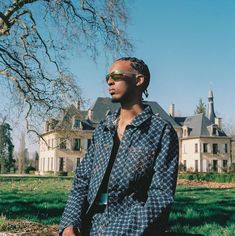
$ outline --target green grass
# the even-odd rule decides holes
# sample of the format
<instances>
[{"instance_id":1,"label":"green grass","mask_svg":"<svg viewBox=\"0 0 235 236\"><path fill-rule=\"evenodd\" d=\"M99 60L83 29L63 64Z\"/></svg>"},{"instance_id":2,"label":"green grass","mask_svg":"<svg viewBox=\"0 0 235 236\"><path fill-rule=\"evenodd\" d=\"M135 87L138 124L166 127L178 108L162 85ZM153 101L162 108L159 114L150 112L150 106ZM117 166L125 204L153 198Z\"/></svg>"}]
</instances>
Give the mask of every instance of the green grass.
<instances>
[{"instance_id":1,"label":"green grass","mask_svg":"<svg viewBox=\"0 0 235 236\"><path fill-rule=\"evenodd\" d=\"M235 189L213 189L197 187L192 187L178 186L177 188L175 201L171 212L170 219L170 232L193 233L201 234L207 236L207 235L216 236L235 236L235 226Z\"/></svg>"},{"instance_id":2,"label":"green grass","mask_svg":"<svg viewBox=\"0 0 235 236\"><path fill-rule=\"evenodd\" d=\"M67 199L67 195L70 188L72 179L64 177L16 177L12 178L8 177L0 177L0 226L7 219L24 219L45 224L58 224L63 211L64 206ZM199 187L195 187L177 186L176 198L171 211L170 220L169 232L174 232L189 233L193 235L216 236L230 236L234 235L235 229L235 189L211 189Z\"/></svg>"},{"instance_id":3,"label":"green grass","mask_svg":"<svg viewBox=\"0 0 235 236\"><path fill-rule=\"evenodd\" d=\"M71 185L71 178L56 177L43 177L39 178L25 177L17 177L12 178L6 177L0 177L0 214L7 217L9 219L19 219L19 218L42 223L45 224L55 224L59 222L67 197L68 191Z\"/></svg>"}]
</instances>

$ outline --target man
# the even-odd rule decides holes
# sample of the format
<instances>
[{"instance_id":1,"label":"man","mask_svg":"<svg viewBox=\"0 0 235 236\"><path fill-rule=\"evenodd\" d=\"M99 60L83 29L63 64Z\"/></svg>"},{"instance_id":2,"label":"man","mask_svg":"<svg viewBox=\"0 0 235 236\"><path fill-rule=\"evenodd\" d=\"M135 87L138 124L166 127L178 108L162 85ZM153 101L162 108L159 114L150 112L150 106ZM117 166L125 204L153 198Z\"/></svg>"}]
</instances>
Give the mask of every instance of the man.
<instances>
[{"instance_id":1,"label":"man","mask_svg":"<svg viewBox=\"0 0 235 236\"><path fill-rule=\"evenodd\" d=\"M84 159L77 169L72 188L60 225L60 235L67 236L93 235L116 236L160 235L166 228L170 209L173 200L176 184L178 161L178 140L175 132L171 125L152 112L151 108L142 103L142 94L147 95L147 89L150 79L150 75L147 65L141 60L129 57L116 60L111 66L106 79L113 102L119 102L121 106L120 110L106 117L105 121L101 122L95 130L93 135L92 142Z\"/></svg>"}]
</instances>

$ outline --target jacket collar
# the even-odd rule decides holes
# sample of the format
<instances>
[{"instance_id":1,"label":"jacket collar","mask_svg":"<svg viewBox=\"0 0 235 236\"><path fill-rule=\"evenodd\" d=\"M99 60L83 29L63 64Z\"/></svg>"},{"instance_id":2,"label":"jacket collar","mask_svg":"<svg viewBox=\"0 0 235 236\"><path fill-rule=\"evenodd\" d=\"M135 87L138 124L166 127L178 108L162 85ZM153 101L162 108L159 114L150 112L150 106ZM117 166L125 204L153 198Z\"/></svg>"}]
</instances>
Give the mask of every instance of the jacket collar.
<instances>
[{"instance_id":1,"label":"jacket collar","mask_svg":"<svg viewBox=\"0 0 235 236\"><path fill-rule=\"evenodd\" d=\"M143 123L150 117L154 114L153 113L151 107L148 105L144 105L144 110L136 116L133 120L130 125L137 127L141 125ZM117 120L119 116L120 112L120 107L119 109L112 113L113 114L108 115L105 121L104 125L110 130L115 129Z\"/></svg>"}]
</instances>

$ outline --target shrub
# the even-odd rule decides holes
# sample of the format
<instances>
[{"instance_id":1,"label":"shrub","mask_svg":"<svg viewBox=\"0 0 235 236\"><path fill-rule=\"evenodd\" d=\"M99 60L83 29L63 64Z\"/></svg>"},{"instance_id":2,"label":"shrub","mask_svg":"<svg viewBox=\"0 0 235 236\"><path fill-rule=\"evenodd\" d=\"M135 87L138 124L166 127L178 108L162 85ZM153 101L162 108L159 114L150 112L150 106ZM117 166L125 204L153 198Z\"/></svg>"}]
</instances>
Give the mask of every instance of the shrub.
<instances>
[{"instance_id":1,"label":"shrub","mask_svg":"<svg viewBox=\"0 0 235 236\"><path fill-rule=\"evenodd\" d=\"M45 174L43 175L49 176L53 176L54 175L54 171L47 171L43 173Z\"/></svg>"},{"instance_id":2,"label":"shrub","mask_svg":"<svg viewBox=\"0 0 235 236\"><path fill-rule=\"evenodd\" d=\"M25 174L29 174L31 170L32 171L36 171L36 168L32 166L29 166L25 168L24 172Z\"/></svg>"},{"instance_id":3,"label":"shrub","mask_svg":"<svg viewBox=\"0 0 235 236\"><path fill-rule=\"evenodd\" d=\"M68 176L68 172L62 171L60 171L56 173L56 176Z\"/></svg>"},{"instance_id":4,"label":"shrub","mask_svg":"<svg viewBox=\"0 0 235 236\"><path fill-rule=\"evenodd\" d=\"M0 215L0 231L6 230L5 229L7 221L6 217L4 215Z\"/></svg>"},{"instance_id":5,"label":"shrub","mask_svg":"<svg viewBox=\"0 0 235 236\"><path fill-rule=\"evenodd\" d=\"M211 172L209 173L179 173L178 178L183 179L193 180L202 181L220 182L235 183L235 174L233 173L215 173Z\"/></svg>"}]
</instances>

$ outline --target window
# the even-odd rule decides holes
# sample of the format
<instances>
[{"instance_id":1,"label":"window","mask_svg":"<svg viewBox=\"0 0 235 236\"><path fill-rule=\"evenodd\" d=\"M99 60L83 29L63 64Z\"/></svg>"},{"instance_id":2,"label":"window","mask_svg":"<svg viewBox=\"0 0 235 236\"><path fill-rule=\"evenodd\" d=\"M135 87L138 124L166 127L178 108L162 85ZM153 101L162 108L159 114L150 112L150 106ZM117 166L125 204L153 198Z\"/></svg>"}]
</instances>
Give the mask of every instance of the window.
<instances>
[{"instance_id":1,"label":"window","mask_svg":"<svg viewBox=\"0 0 235 236\"><path fill-rule=\"evenodd\" d=\"M203 152L206 153L208 152L208 144L207 143L203 143Z\"/></svg>"},{"instance_id":2,"label":"window","mask_svg":"<svg viewBox=\"0 0 235 236\"><path fill-rule=\"evenodd\" d=\"M228 153L228 145L226 143L224 146L224 152L227 153Z\"/></svg>"},{"instance_id":3,"label":"window","mask_svg":"<svg viewBox=\"0 0 235 236\"><path fill-rule=\"evenodd\" d=\"M79 119L75 119L74 122L74 128L80 128L81 126L81 121Z\"/></svg>"},{"instance_id":4,"label":"window","mask_svg":"<svg viewBox=\"0 0 235 236\"><path fill-rule=\"evenodd\" d=\"M87 139L87 149L90 147L91 143L91 139Z\"/></svg>"},{"instance_id":5,"label":"window","mask_svg":"<svg viewBox=\"0 0 235 236\"><path fill-rule=\"evenodd\" d=\"M60 149L66 149L66 139L62 139L61 137L60 142L60 146L59 144Z\"/></svg>"},{"instance_id":6,"label":"window","mask_svg":"<svg viewBox=\"0 0 235 236\"><path fill-rule=\"evenodd\" d=\"M214 126L212 129L212 135L216 135L216 128Z\"/></svg>"},{"instance_id":7,"label":"window","mask_svg":"<svg viewBox=\"0 0 235 236\"><path fill-rule=\"evenodd\" d=\"M53 170L53 157L51 157L51 164L50 162L51 166L51 170Z\"/></svg>"},{"instance_id":8,"label":"window","mask_svg":"<svg viewBox=\"0 0 235 236\"><path fill-rule=\"evenodd\" d=\"M212 149L213 153L213 154L217 154L218 152L218 144L213 144L213 151Z\"/></svg>"},{"instance_id":9,"label":"window","mask_svg":"<svg viewBox=\"0 0 235 236\"><path fill-rule=\"evenodd\" d=\"M77 158L77 168L79 166L80 162L80 158Z\"/></svg>"},{"instance_id":10,"label":"window","mask_svg":"<svg viewBox=\"0 0 235 236\"><path fill-rule=\"evenodd\" d=\"M216 172L218 171L218 161L217 160L213 160L212 170Z\"/></svg>"},{"instance_id":11,"label":"window","mask_svg":"<svg viewBox=\"0 0 235 236\"><path fill-rule=\"evenodd\" d=\"M60 158L59 161L59 171L63 171L64 169L64 158Z\"/></svg>"},{"instance_id":12,"label":"window","mask_svg":"<svg viewBox=\"0 0 235 236\"><path fill-rule=\"evenodd\" d=\"M81 140L79 139L74 139L74 145L73 150L80 150L81 148Z\"/></svg>"},{"instance_id":13,"label":"window","mask_svg":"<svg viewBox=\"0 0 235 236\"><path fill-rule=\"evenodd\" d=\"M50 171L51 170L50 167L50 157L48 157L47 162L47 170Z\"/></svg>"},{"instance_id":14,"label":"window","mask_svg":"<svg viewBox=\"0 0 235 236\"><path fill-rule=\"evenodd\" d=\"M195 147L195 153L199 152L198 151L198 144L196 142Z\"/></svg>"},{"instance_id":15,"label":"window","mask_svg":"<svg viewBox=\"0 0 235 236\"><path fill-rule=\"evenodd\" d=\"M223 168L227 168L227 160L223 160Z\"/></svg>"},{"instance_id":16,"label":"window","mask_svg":"<svg viewBox=\"0 0 235 236\"><path fill-rule=\"evenodd\" d=\"M50 139L48 139L47 148L49 151L50 147Z\"/></svg>"},{"instance_id":17,"label":"window","mask_svg":"<svg viewBox=\"0 0 235 236\"><path fill-rule=\"evenodd\" d=\"M195 172L198 172L198 160L195 160Z\"/></svg>"},{"instance_id":18,"label":"window","mask_svg":"<svg viewBox=\"0 0 235 236\"><path fill-rule=\"evenodd\" d=\"M184 171L188 170L187 169L187 161L185 159L183 162L184 167Z\"/></svg>"}]
</instances>

